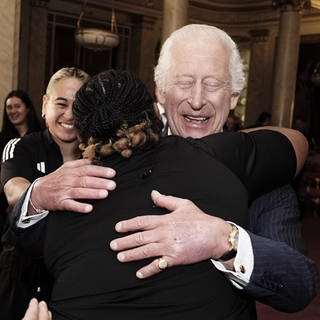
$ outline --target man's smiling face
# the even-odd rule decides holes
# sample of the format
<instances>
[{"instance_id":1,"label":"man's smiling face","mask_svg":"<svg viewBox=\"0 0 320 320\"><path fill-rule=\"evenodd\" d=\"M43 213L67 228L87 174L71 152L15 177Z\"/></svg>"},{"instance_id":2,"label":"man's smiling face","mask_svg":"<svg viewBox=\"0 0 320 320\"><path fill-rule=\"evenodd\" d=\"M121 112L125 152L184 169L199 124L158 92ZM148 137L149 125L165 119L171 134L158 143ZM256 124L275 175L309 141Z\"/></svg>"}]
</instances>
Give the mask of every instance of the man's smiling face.
<instances>
[{"instance_id":1,"label":"man's smiling face","mask_svg":"<svg viewBox=\"0 0 320 320\"><path fill-rule=\"evenodd\" d=\"M214 133L221 131L229 113L229 110L235 107L238 99L238 94L232 94L231 90L229 65L230 57L230 52L222 42L218 40L214 42L196 40L188 43L176 43L172 49L172 66L165 91L157 94L159 102L164 106L170 129L173 134L185 137L199 138Z\"/></svg>"}]
</instances>

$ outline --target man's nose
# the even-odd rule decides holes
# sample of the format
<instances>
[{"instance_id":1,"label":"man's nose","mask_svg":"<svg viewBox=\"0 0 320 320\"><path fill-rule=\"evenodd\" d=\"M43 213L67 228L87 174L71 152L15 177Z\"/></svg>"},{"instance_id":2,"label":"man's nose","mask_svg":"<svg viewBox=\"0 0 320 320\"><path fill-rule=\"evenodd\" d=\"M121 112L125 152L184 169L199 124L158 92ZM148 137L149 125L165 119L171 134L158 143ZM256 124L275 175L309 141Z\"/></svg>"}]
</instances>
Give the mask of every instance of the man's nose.
<instances>
[{"instance_id":1,"label":"man's nose","mask_svg":"<svg viewBox=\"0 0 320 320\"><path fill-rule=\"evenodd\" d=\"M189 104L191 105L192 109L197 110L201 109L206 102L205 95L205 91L201 83L196 83L193 87L191 91L190 96L188 100Z\"/></svg>"}]
</instances>

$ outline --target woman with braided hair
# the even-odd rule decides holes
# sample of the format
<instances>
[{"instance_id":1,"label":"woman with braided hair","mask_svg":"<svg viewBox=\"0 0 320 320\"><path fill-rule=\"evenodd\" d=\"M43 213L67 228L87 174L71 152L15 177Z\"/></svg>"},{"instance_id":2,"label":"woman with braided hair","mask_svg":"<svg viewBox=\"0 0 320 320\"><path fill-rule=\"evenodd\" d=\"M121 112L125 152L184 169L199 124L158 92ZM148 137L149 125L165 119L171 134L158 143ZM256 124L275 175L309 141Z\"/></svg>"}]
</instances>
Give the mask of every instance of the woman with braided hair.
<instances>
[{"instance_id":1,"label":"woman with braided hair","mask_svg":"<svg viewBox=\"0 0 320 320\"><path fill-rule=\"evenodd\" d=\"M83 156L91 159L96 163L116 169L116 188L107 199L91 201L94 208L92 213L85 215L63 211L50 213L47 218L43 249L39 254L43 254L46 266L54 279L53 291L49 305L53 319L139 319L143 317L154 319L255 319L255 312L250 300L236 292L227 279L208 260L195 264L171 268L162 257L154 260L161 272L154 277L140 280L134 274L146 261L134 261L122 264L109 246L111 240L118 237L114 227L117 221L126 219L152 211L154 215L166 214L163 209L154 206L150 198L150 193L157 197L157 190L164 194L169 194L189 199L203 210L212 213L212 220L233 220L236 224L226 231L226 248L216 258L224 259L225 253L236 249L235 238L227 239L231 228L236 235L236 229L246 225L248 202L263 193L288 182L301 167L307 153L307 143L301 134L290 129L259 130L247 133L220 133L200 139L183 138L178 136L160 137L162 125L157 116L151 96L141 81L130 72L110 70L101 73L92 78L79 89L73 107L74 122L80 137ZM223 308L224 301L229 301L231 307ZM201 210L199 220L205 214ZM171 228L180 228L177 224Z\"/></svg>"},{"instance_id":2,"label":"woman with braided hair","mask_svg":"<svg viewBox=\"0 0 320 320\"><path fill-rule=\"evenodd\" d=\"M84 157L96 160L96 157L106 156L114 152L119 152L123 157L127 158L132 155L132 150L141 147L149 147L158 142L163 125L153 108L153 101L145 86L140 80L129 73L111 70L111 71L101 74L84 90L78 93L77 100L74 105L73 110L75 121L80 137L80 139L85 142L79 147L84 150ZM93 110L93 106L97 106L97 110ZM116 82L118 76L121 82Z\"/></svg>"}]
</instances>

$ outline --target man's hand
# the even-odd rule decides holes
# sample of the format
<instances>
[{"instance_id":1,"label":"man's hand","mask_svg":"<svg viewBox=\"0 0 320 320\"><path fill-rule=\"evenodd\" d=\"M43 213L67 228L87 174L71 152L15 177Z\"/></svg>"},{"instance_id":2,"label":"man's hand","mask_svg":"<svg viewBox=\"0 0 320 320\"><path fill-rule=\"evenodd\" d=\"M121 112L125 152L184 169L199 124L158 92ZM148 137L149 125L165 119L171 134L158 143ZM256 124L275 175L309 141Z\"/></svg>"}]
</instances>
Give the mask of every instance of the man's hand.
<instances>
[{"instance_id":1,"label":"man's hand","mask_svg":"<svg viewBox=\"0 0 320 320\"><path fill-rule=\"evenodd\" d=\"M165 208L172 212L169 214L157 216L141 216L128 220L116 223L116 232L134 232L133 234L111 241L110 246L113 251L120 251L117 256L118 260L122 262L126 262L153 257L162 257L168 262L168 266L183 265L194 263L212 258L218 258L224 254L228 249L228 238L231 227L227 222L219 218L205 214L191 201L171 196L165 196L154 190L151 195L153 202L159 207ZM155 259L152 263L138 270L136 274L138 278L145 278L153 275L161 271L158 265L159 259Z\"/></svg>"},{"instance_id":2,"label":"man's hand","mask_svg":"<svg viewBox=\"0 0 320 320\"><path fill-rule=\"evenodd\" d=\"M90 164L89 160L82 159L67 162L55 171L39 179L34 186L31 195L32 204L38 209L55 210L68 210L81 213L88 213L93 210L92 205L77 201L77 199L102 199L107 197L109 192L115 189L116 185L112 179L116 174L113 169Z\"/></svg>"},{"instance_id":3,"label":"man's hand","mask_svg":"<svg viewBox=\"0 0 320 320\"><path fill-rule=\"evenodd\" d=\"M22 320L51 320L52 316L50 311L48 311L47 305L44 301L38 302L37 299L33 298L30 302L27 310Z\"/></svg>"}]
</instances>

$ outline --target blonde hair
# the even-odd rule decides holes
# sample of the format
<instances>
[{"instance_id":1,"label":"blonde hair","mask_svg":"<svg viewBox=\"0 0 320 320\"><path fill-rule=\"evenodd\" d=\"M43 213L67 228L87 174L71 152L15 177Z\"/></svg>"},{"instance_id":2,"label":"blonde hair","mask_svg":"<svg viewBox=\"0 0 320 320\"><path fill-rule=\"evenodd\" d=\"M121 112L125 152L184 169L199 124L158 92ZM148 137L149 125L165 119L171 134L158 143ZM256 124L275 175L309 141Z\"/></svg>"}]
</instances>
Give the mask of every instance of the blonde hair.
<instances>
[{"instance_id":1,"label":"blonde hair","mask_svg":"<svg viewBox=\"0 0 320 320\"><path fill-rule=\"evenodd\" d=\"M87 82L90 78L89 74L88 74L84 71L78 68L74 67L65 67L61 69L60 69L53 74L50 79L46 89L47 96L50 92L55 83L61 80L72 78L80 79L79 80L84 83Z\"/></svg>"}]
</instances>

